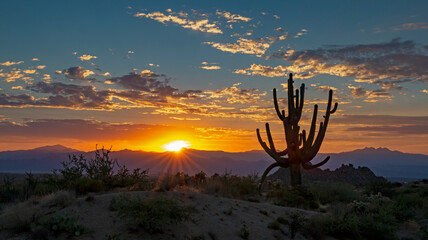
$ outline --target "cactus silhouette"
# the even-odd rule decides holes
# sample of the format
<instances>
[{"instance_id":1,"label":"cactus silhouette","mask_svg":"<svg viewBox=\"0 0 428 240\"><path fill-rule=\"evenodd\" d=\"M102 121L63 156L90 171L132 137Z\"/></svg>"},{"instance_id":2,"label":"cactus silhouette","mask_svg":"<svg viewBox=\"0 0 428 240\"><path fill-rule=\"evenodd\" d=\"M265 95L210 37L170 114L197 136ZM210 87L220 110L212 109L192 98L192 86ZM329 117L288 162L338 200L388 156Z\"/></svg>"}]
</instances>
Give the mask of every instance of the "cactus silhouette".
<instances>
[{"instance_id":1,"label":"cactus silhouette","mask_svg":"<svg viewBox=\"0 0 428 240\"><path fill-rule=\"evenodd\" d=\"M309 163L316 155L320 148L326 132L330 116L337 110L337 102L331 110L333 90L329 90L329 97L326 112L324 118L324 122L320 122L320 124L317 136L315 138L318 105L314 105L313 115L308 137L305 130L300 131L299 122L301 118L304 102L305 85L301 84L300 91L297 88L294 93L292 74L290 73L288 81L288 116L286 116L284 110L280 111L277 98L276 89L273 89L273 96L274 106L279 119L283 122L286 144L285 150L281 151L277 151L274 144L268 123L266 123L266 130L269 146L262 140L259 129L257 129L257 136L259 142L263 149L276 161L268 167L263 174L259 186L259 190L261 190L262 185L267 175L273 168L277 167L290 168L291 185L296 186L301 185L301 167L305 169L312 169L323 165L329 160L329 156L324 160L316 164Z\"/></svg>"}]
</instances>

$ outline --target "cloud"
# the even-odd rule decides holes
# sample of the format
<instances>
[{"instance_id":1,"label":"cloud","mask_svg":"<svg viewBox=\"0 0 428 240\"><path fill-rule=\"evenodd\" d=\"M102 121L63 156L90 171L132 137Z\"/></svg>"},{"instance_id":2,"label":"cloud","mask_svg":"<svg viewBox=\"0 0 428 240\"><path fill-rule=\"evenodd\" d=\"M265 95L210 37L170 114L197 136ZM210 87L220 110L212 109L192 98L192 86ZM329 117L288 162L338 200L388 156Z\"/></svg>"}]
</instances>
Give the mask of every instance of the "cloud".
<instances>
[{"instance_id":1,"label":"cloud","mask_svg":"<svg viewBox=\"0 0 428 240\"><path fill-rule=\"evenodd\" d=\"M239 103L243 104L250 103L257 103L257 102L261 97L266 95L266 92L261 93L260 94L258 89L250 88L252 89L242 89L237 87L242 83L236 83L231 87L227 87L223 89L215 91L204 91L203 93L208 95L207 98L210 99L216 99L225 98L227 102L232 103Z\"/></svg>"},{"instance_id":2,"label":"cloud","mask_svg":"<svg viewBox=\"0 0 428 240\"><path fill-rule=\"evenodd\" d=\"M203 62L200 64L204 65L200 67L200 68L208 70L217 70L221 69L221 67L214 64L217 64L215 63L211 63Z\"/></svg>"},{"instance_id":3,"label":"cloud","mask_svg":"<svg viewBox=\"0 0 428 240\"><path fill-rule=\"evenodd\" d=\"M168 22L176 23L177 24L184 28L190 29L198 31L219 34L223 34L222 30L214 23L210 23L208 19L188 20L188 14L181 12L178 14L179 16L174 15L174 13L166 14L159 12L153 12L151 13L137 13L133 16L138 17L143 17L157 21L163 24L165 24Z\"/></svg>"},{"instance_id":4,"label":"cloud","mask_svg":"<svg viewBox=\"0 0 428 240\"><path fill-rule=\"evenodd\" d=\"M213 47L224 52L239 53L256 55L260 57L261 57L271 45L271 42L261 38L253 39L246 39L241 37L237 41L237 42L232 44L230 43L205 42L205 44L211 45Z\"/></svg>"},{"instance_id":5,"label":"cloud","mask_svg":"<svg viewBox=\"0 0 428 240\"><path fill-rule=\"evenodd\" d=\"M272 67L268 66L264 66L260 64L253 64L249 67L251 68L239 69L238 69L233 72L239 74L252 75L256 75L268 77L282 77L287 75L287 67L283 66Z\"/></svg>"},{"instance_id":6,"label":"cloud","mask_svg":"<svg viewBox=\"0 0 428 240\"><path fill-rule=\"evenodd\" d=\"M88 61L92 59L96 59L97 57L98 56L93 56L85 54L79 57L78 58L82 61Z\"/></svg>"},{"instance_id":7,"label":"cloud","mask_svg":"<svg viewBox=\"0 0 428 240\"><path fill-rule=\"evenodd\" d=\"M428 29L428 23L426 22L420 22L416 23L410 23L402 24L401 26L397 27L393 27L392 30L394 31L411 30Z\"/></svg>"},{"instance_id":8,"label":"cloud","mask_svg":"<svg viewBox=\"0 0 428 240\"><path fill-rule=\"evenodd\" d=\"M27 70L22 70L23 73L28 74L35 74L37 71L37 69L25 69Z\"/></svg>"},{"instance_id":9,"label":"cloud","mask_svg":"<svg viewBox=\"0 0 428 240\"><path fill-rule=\"evenodd\" d=\"M423 89L422 91L421 89L421 92L426 93L428 94L428 90L427 89Z\"/></svg>"},{"instance_id":10,"label":"cloud","mask_svg":"<svg viewBox=\"0 0 428 240\"><path fill-rule=\"evenodd\" d=\"M360 87L348 86L349 89L351 89L351 94L353 97L357 97L357 98L365 96L367 92L367 91L363 89L365 88Z\"/></svg>"},{"instance_id":11,"label":"cloud","mask_svg":"<svg viewBox=\"0 0 428 240\"><path fill-rule=\"evenodd\" d=\"M414 116L416 117L408 116L380 115L346 115L339 118L331 119L332 125L339 124L347 126L346 131L350 131L354 132L358 131L365 132L373 132L384 133L390 135L398 136L413 135L421 135L428 134L428 116Z\"/></svg>"},{"instance_id":12,"label":"cloud","mask_svg":"<svg viewBox=\"0 0 428 240\"><path fill-rule=\"evenodd\" d=\"M12 87L11 88L11 89L16 90L23 90L25 89L21 86L14 86Z\"/></svg>"},{"instance_id":13,"label":"cloud","mask_svg":"<svg viewBox=\"0 0 428 240\"><path fill-rule=\"evenodd\" d=\"M44 65L39 65L35 67L37 68L35 69L40 70L44 69L47 67Z\"/></svg>"},{"instance_id":14,"label":"cloud","mask_svg":"<svg viewBox=\"0 0 428 240\"><path fill-rule=\"evenodd\" d=\"M37 58L32 58L32 61L41 61Z\"/></svg>"},{"instance_id":15,"label":"cloud","mask_svg":"<svg viewBox=\"0 0 428 240\"><path fill-rule=\"evenodd\" d=\"M229 22L235 22L240 21L247 22L251 20L252 19L248 17L244 17L242 16L237 14L233 14L229 12L217 10L216 13L218 15L228 20L226 21Z\"/></svg>"},{"instance_id":16,"label":"cloud","mask_svg":"<svg viewBox=\"0 0 428 240\"><path fill-rule=\"evenodd\" d=\"M253 64L250 68L240 69L236 70L235 73L251 75L259 75L271 77L285 76L287 72L294 72L296 78L310 78L322 74L345 77L354 77L356 82L364 82L377 84L388 90L401 89L395 85L404 82L428 82L428 56L426 48L417 46L413 41L402 41L399 39L393 39L392 41L384 43L337 46L330 46L313 50L304 50L300 51L288 50L284 52L275 53L270 57L284 60L291 64L287 66L281 65L274 67Z\"/></svg>"},{"instance_id":17,"label":"cloud","mask_svg":"<svg viewBox=\"0 0 428 240\"><path fill-rule=\"evenodd\" d=\"M24 63L24 61L20 61L16 62L12 61L5 61L7 62L0 63L1 66L6 66L6 67L14 65L18 65Z\"/></svg>"},{"instance_id":18,"label":"cloud","mask_svg":"<svg viewBox=\"0 0 428 240\"><path fill-rule=\"evenodd\" d=\"M64 74L67 78L71 79L86 80L88 76L96 74L93 71L85 69L82 67L78 66L76 67L71 67L67 69L65 69L61 71L56 71L57 74Z\"/></svg>"},{"instance_id":19,"label":"cloud","mask_svg":"<svg viewBox=\"0 0 428 240\"><path fill-rule=\"evenodd\" d=\"M26 75L20 70L13 70L8 72L2 73L4 72L0 71L0 77L4 78L6 82L13 82L19 79L21 79Z\"/></svg>"},{"instance_id":20,"label":"cloud","mask_svg":"<svg viewBox=\"0 0 428 240\"><path fill-rule=\"evenodd\" d=\"M172 97L178 89L172 87L168 84L168 80L165 75L157 74L149 70L144 70L138 73L132 72L124 76L107 79L112 83L115 83L125 88L140 91L152 93L163 98L168 96Z\"/></svg>"}]
</instances>

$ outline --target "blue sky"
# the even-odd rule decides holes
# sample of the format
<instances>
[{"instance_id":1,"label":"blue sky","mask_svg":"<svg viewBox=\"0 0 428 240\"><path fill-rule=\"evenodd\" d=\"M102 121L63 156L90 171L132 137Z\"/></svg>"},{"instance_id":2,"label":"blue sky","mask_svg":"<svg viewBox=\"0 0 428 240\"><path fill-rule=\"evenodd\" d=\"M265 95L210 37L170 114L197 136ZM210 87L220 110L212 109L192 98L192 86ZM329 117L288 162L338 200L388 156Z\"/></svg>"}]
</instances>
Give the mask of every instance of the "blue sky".
<instances>
[{"instance_id":1,"label":"blue sky","mask_svg":"<svg viewBox=\"0 0 428 240\"><path fill-rule=\"evenodd\" d=\"M161 143L182 138L190 142L195 148L240 151L260 148L255 137L254 130L265 122L277 123L272 111L271 94L272 88L284 89L281 84L285 82L288 73L294 72L297 86L304 82L307 87L307 118L304 125L310 120L312 105L318 102L322 110L327 94L326 89L333 89L340 108L332 120L323 151L343 151L365 146L388 147L402 151L428 153L428 131L428 33L428 3L424 1L359 1L212 1L72 1L67 2L47 1L1 1L0 6L0 104L1 128L7 130L7 134L0 137L0 150L36 147L48 143L59 143L84 149L91 149L95 143L113 144L119 148L127 148L159 151ZM115 133L122 129L139 133L128 138L121 133L107 138L92 138L85 142L85 133L75 134L83 125L93 130L94 135L106 128ZM280 143L282 134L278 123L277 136ZM60 136L52 131L67 128ZM403 146L402 139L410 139Z\"/></svg>"}]
</instances>

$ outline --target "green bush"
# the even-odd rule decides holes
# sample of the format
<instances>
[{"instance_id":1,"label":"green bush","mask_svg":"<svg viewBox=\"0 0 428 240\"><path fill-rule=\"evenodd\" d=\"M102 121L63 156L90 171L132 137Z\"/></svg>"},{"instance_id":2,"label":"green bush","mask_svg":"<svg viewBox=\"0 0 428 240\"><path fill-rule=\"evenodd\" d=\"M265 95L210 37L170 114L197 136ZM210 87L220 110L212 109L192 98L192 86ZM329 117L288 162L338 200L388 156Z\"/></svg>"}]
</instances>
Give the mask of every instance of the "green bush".
<instances>
[{"instance_id":1,"label":"green bush","mask_svg":"<svg viewBox=\"0 0 428 240\"><path fill-rule=\"evenodd\" d=\"M283 185L280 187L269 190L267 194L267 198L271 198L274 199L274 204L281 206L296 207L307 209L318 209L319 205L314 194L307 188L303 186L296 187L291 189L287 185Z\"/></svg>"},{"instance_id":2,"label":"green bush","mask_svg":"<svg viewBox=\"0 0 428 240\"><path fill-rule=\"evenodd\" d=\"M399 222L395 216L394 207L394 203L389 199L379 194L365 197L360 201L355 201L346 205L345 207L339 207L338 210L322 216L313 217L310 224L312 226L319 226L319 229L309 230L310 234L314 237L322 235L327 235L342 239L395 239L394 233L397 228Z\"/></svg>"},{"instance_id":3,"label":"green bush","mask_svg":"<svg viewBox=\"0 0 428 240\"><path fill-rule=\"evenodd\" d=\"M258 175L250 175L241 177L236 175L231 174L227 172L221 175L216 174L211 177L206 179L205 184L201 184L202 192L209 194L217 194L224 197L237 198L241 198L243 199L250 196L254 196L258 194L258 188L257 190L258 182Z\"/></svg>"},{"instance_id":4,"label":"green bush","mask_svg":"<svg viewBox=\"0 0 428 240\"><path fill-rule=\"evenodd\" d=\"M73 154L69 156L69 160L61 163L63 168L54 172L53 176L49 179L52 183L60 185L61 188L65 188L74 189L77 194L84 194L88 192L96 192L103 191L119 187L127 187L130 189L142 189L144 184L147 183L147 170L135 169L132 172L123 165L119 165L117 159L113 159L109 157L110 150L103 149L96 149L94 158L88 160L82 155L77 156ZM59 172L62 177L57 177Z\"/></svg>"},{"instance_id":5,"label":"green bush","mask_svg":"<svg viewBox=\"0 0 428 240\"><path fill-rule=\"evenodd\" d=\"M354 186L346 183L334 182L328 182L323 183L319 183L311 186L310 190L319 200L323 204L338 202L348 203L358 199L359 195L356 191Z\"/></svg>"},{"instance_id":6,"label":"green bush","mask_svg":"<svg viewBox=\"0 0 428 240\"><path fill-rule=\"evenodd\" d=\"M55 216L47 217L42 217L39 222L41 225L48 227L57 237L60 233L64 232L70 234L74 236L79 236L83 234L88 232L88 229L87 229L80 224L77 217L72 217L68 214L63 215L57 214Z\"/></svg>"},{"instance_id":7,"label":"green bush","mask_svg":"<svg viewBox=\"0 0 428 240\"><path fill-rule=\"evenodd\" d=\"M152 234L155 233L161 233L169 225L178 223L186 220L190 218L190 214L195 210L190 207L184 206L175 200L162 197L157 197L145 199L142 199L138 197L131 197L128 195L121 195L121 196L112 198L110 205L110 209L113 211L118 211L120 216L133 218L135 226L143 227L148 232Z\"/></svg>"}]
</instances>

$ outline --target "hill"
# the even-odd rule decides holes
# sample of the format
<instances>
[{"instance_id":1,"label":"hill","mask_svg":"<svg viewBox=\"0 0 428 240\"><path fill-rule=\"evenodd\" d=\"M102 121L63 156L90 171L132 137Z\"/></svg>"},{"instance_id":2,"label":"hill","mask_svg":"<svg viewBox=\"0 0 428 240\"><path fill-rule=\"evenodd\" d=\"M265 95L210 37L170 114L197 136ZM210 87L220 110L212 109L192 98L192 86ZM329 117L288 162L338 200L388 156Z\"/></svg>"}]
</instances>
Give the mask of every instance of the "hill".
<instances>
[{"instance_id":1,"label":"hill","mask_svg":"<svg viewBox=\"0 0 428 240\"><path fill-rule=\"evenodd\" d=\"M153 176L165 171L175 172L182 171L192 174L203 170L208 174L230 172L234 174L243 175L256 173L260 175L273 160L263 151L253 151L234 153L219 151L209 151L186 149L179 153L169 152L161 153L130 150L111 151L111 157L118 159L121 164L125 164L129 169L136 168L148 169ZM341 153L322 153L317 155L314 162L324 159L327 155L331 156L330 161L320 168L323 170L340 168L343 164L347 165L351 164L357 167L368 167L375 175L390 178L408 178L417 179L428 178L428 155L405 153L397 151L392 151L386 148L365 148ZM38 172L49 172L53 169L61 168L61 162L68 159L69 154L82 154L87 158L93 157L93 152L84 152L58 145L41 147L29 150L8 151L0 152L0 172L23 172L27 171Z\"/></svg>"}]
</instances>

